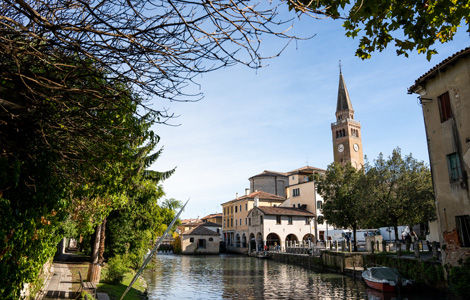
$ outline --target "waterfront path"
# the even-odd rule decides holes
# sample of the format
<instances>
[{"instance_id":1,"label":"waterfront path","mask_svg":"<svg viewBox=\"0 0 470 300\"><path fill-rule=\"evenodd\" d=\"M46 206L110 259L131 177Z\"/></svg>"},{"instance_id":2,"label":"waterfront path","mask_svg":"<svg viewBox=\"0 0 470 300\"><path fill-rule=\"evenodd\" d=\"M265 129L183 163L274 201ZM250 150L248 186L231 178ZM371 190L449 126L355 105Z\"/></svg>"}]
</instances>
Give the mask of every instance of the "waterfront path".
<instances>
[{"instance_id":1,"label":"waterfront path","mask_svg":"<svg viewBox=\"0 0 470 300\"><path fill-rule=\"evenodd\" d=\"M70 251L55 257L53 263L53 274L46 285L46 288L41 293L43 296L42 300L52 300L75 299L80 288L80 281L78 273L80 271L82 275L86 275L87 273L89 257L78 255L75 251ZM109 300L109 296L105 293L97 293L98 300Z\"/></svg>"}]
</instances>

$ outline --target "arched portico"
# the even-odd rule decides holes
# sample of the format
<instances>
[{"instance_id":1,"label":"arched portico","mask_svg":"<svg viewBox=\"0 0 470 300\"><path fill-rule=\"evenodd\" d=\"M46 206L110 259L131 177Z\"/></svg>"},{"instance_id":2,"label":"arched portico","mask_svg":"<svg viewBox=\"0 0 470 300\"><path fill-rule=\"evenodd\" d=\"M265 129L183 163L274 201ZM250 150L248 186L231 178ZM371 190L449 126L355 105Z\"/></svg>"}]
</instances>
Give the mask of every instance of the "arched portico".
<instances>
[{"instance_id":1,"label":"arched portico","mask_svg":"<svg viewBox=\"0 0 470 300\"><path fill-rule=\"evenodd\" d=\"M290 234L286 236L285 245L286 243L286 248L290 247L293 243L294 244L298 242L298 237L294 234Z\"/></svg>"},{"instance_id":2,"label":"arched portico","mask_svg":"<svg viewBox=\"0 0 470 300\"><path fill-rule=\"evenodd\" d=\"M239 247L240 247L240 236L237 232L236 237L236 245L234 246Z\"/></svg>"},{"instance_id":3,"label":"arched portico","mask_svg":"<svg viewBox=\"0 0 470 300\"><path fill-rule=\"evenodd\" d=\"M256 252L257 247L256 249L256 243L255 236L252 232L249 236L249 253L251 253L254 249Z\"/></svg>"},{"instance_id":4,"label":"arched portico","mask_svg":"<svg viewBox=\"0 0 470 300\"><path fill-rule=\"evenodd\" d=\"M317 241L315 240L315 236L314 235L309 233L310 234L305 234L302 239L305 242L309 242L307 241L313 242Z\"/></svg>"},{"instance_id":5,"label":"arched portico","mask_svg":"<svg viewBox=\"0 0 470 300\"><path fill-rule=\"evenodd\" d=\"M273 248L281 245L281 240L278 234L274 233L269 233L266 239L266 244L269 248L270 249L275 249Z\"/></svg>"},{"instance_id":6,"label":"arched portico","mask_svg":"<svg viewBox=\"0 0 470 300\"><path fill-rule=\"evenodd\" d=\"M242 236L241 246L242 248L246 248L247 246L247 242L246 235L244 232Z\"/></svg>"},{"instance_id":7,"label":"arched portico","mask_svg":"<svg viewBox=\"0 0 470 300\"><path fill-rule=\"evenodd\" d=\"M258 232L256 236L256 251L262 251L264 246L263 237L262 233Z\"/></svg>"}]
</instances>

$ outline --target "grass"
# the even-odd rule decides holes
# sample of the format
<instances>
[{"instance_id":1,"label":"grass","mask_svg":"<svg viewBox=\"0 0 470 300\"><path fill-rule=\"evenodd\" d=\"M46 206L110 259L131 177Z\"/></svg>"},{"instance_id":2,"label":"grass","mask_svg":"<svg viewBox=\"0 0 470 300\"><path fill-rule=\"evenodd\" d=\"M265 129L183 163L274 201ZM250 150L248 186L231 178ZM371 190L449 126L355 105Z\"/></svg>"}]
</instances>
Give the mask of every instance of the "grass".
<instances>
[{"instance_id":1,"label":"grass","mask_svg":"<svg viewBox=\"0 0 470 300\"><path fill-rule=\"evenodd\" d=\"M130 270L126 272L123 280L120 284L116 284L102 283L98 284L98 292L104 292L108 294L111 300L119 300L122 295L126 289L130 284L136 272ZM126 295L125 300L141 300L146 298L143 295L146 288L146 284L144 280L140 277L134 284L131 288ZM106 278L106 267L104 267L101 274L102 278Z\"/></svg>"},{"instance_id":2,"label":"grass","mask_svg":"<svg viewBox=\"0 0 470 300\"><path fill-rule=\"evenodd\" d=\"M105 283L104 280L106 277L107 269L105 265L101 271L101 283L97 284L97 291L107 293L111 300L119 300L122 295L134 277L134 271L130 269L125 275L124 280L119 284L113 284ZM81 282L80 284L79 272L81 273L83 280L86 280L89 264L89 257L77 253L75 257L80 258L73 262L67 262L68 267L72 274L72 291L77 292L80 288ZM128 292L125 298L127 300L141 300L146 298L143 295L146 288L146 282L141 278L139 278Z\"/></svg>"}]
</instances>

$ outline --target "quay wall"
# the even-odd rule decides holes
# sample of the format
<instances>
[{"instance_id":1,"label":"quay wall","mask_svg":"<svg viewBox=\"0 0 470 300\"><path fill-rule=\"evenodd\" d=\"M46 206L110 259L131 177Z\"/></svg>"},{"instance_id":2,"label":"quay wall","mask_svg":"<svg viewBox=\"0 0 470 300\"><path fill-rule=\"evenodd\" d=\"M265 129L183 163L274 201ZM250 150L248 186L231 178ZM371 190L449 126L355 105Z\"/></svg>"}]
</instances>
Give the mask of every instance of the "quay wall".
<instances>
[{"instance_id":1,"label":"quay wall","mask_svg":"<svg viewBox=\"0 0 470 300\"><path fill-rule=\"evenodd\" d=\"M402 275L406 278L412 279L417 286L436 288L442 290L448 289L444 274L444 270L440 262L436 261L419 259L407 257L400 257L389 255L376 255L368 253L350 253L331 251L322 251L319 257L306 254L302 254L275 252L270 252L270 257L275 261L299 266L312 271L332 271L360 278L364 267L377 265L382 266L397 268Z\"/></svg>"}]
</instances>

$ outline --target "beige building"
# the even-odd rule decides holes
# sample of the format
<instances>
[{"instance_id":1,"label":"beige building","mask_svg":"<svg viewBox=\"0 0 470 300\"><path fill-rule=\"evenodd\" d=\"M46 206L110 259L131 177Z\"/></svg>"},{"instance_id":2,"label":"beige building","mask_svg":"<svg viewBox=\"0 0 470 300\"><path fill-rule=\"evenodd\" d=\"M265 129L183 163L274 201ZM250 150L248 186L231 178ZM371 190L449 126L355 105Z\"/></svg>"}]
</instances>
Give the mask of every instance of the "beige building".
<instances>
[{"instance_id":1,"label":"beige building","mask_svg":"<svg viewBox=\"0 0 470 300\"><path fill-rule=\"evenodd\" d=\"M202 225L196 227L181 234L180 236L182 251L183 254L219 254L220 244L220 238L219 234L209 229Z\"/></svg>"},{"instance_id":2,"label":"beige building","mask_svg":"<svg viewBox=\"0 0 470 300\"><path fill-rule=\"evenodd\" d=\"M223 214L223 234L227 250L235 252L244 253L248 252L248 229L249 225L248 220L248 212L254 207L255 203L260 206L278 206L284 202L285 198L262 191L256 191L251 193L250 194L248 188L245 195L224 203L222 204Z\"/></svg>"},{"instance_id":3,"label":"beige building","mask_svg":"<svg viewBox=\"0 0 470 300\"><path fill-rule=\"evenodd\" d=\"M428 145L435 197L440 240L442 252L443 264L458 265L459 261L470 257L470 203L469 180L468 175L470 171L470 47L449 57L434 67L416 80L414 85L409 88L407 92L418 94L422 106Z\"/></svg>"},{"instance_id":4,"label":"beige building","mask_svg":"<svg viewBox=\"0 0 470 300\"><path fill-rule=\"evenodd\" d=\"M364 163L361 134L361 126L360 122L354 119L354 112L342 73L340 72L336 114L336 122L332 123L331 125L333 144L334 161L343 164L343 165L349 162L357 169L361 169L364 165Z\"/></svg>"}]
</instances>

